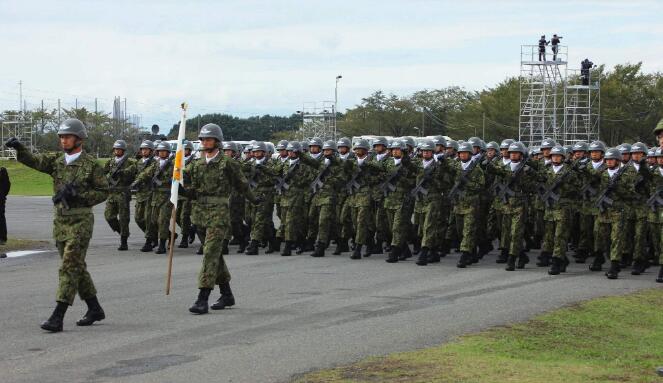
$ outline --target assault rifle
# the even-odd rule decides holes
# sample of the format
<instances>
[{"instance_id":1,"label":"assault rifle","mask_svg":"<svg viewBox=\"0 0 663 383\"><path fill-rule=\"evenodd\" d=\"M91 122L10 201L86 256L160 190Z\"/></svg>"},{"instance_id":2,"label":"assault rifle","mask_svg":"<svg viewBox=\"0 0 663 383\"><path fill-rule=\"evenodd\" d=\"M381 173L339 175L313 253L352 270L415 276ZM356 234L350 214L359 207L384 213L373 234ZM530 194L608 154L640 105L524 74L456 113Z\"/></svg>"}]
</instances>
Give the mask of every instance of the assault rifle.
<instances>
[{"instance_id":1,"label":"assault rifle","mask_svg":"<svg viewBox=\"0 0 663 383\"><path fill-rule=\"evenodd\" d=\"M418 200L428 195L428 191L426 188L431 179L437 165L435 162L425 169L422 177L418 183L416 184L414 189L410 192L410 196Z\"/></svg>"},{"instance_id":2,"label":"assault rifle","mask_svg":"<svg viewBox=\"0 0 663 383\"><path fill-rule=\"evenodd\" d=\"M380 189L383 193L384 196L388 196L392 192L396 191L396 184L401 176L404 170L404 165L401 161L401 164L397 168L397 170L393 171L387 179L387 180L380 185Z\"/></svg>"},{"instance_id":3,"label":"assault rifle","mask_svg":"<svg viewBox=\"0 0 663 383\"><path fill-rule=\"evenodd\" d=\"M484 155L482 155L471 161L467 168L463 170L459 178L455 183L449 193L449 198L453 200L457 200L461 196L468 181L469 176L474 169L482 160Z\"/></svg>"},{"instance_id":4,"label":"assault rifle","mask_svg":"<svg viewBox=\"0 0 663 383\"><path fill-rule=\"evenodd\" d=\"M298 160L295 164L290 164L287 172L285 176L277 178L277 182L275 188L279 195L281 195L289 189L289 183L295 171L298 167L300 163Z\"/></svg>"},{"instance_id":5,"label":"assault rifle","mask_svg":"<svg viewBox=\"0 0 663 383\"><path fill-rule=\"evenodd\" d=\"M651 210L655 212L658 206L663 206L663 185L658 187L650 198L648 199L647 204L650 208Z\"/></svg>"},{"instance_id":6,"label":"assault rifle","mask_svg":"<svg viewBox=\"0 0 663 383\"><path fill-rule=\"evenodd\" d=\"M111 174L109 176L109 182L111 186L116 187L120 180L121 179L117 178L117 177L124 164L129 156L128 155L124 155L117 163L115 168ZM115 159L111 159L112 162Z\"/></svg>"},{"instance_id":7,"label":"assault rifle","mask_svg":"<svg viewBox=\"0 0 663 383\"><path fill-rule=\"evenodd\" d=\"M625 172L628 166L622 166L609 181L607 186L596 201L596 206L599 208L600 212L605 212L606 208L613 205L614 201L610 196L614 190L617 186L617 183L622 174Z\"/></svg>"},{"instance_id":8,"label":"assault rifle","mask_svg":"<svg viewBox=\"0 0 663 383\"><path fill-rule=\"evenodd\" d=\"M331 161L330 159L329 163L325 164L323 169L322 170L317 176L316 178L311 184L312 193L315 194L324 186L324 183L325 179L331 168Z\"/></svg>"}]
</instances>

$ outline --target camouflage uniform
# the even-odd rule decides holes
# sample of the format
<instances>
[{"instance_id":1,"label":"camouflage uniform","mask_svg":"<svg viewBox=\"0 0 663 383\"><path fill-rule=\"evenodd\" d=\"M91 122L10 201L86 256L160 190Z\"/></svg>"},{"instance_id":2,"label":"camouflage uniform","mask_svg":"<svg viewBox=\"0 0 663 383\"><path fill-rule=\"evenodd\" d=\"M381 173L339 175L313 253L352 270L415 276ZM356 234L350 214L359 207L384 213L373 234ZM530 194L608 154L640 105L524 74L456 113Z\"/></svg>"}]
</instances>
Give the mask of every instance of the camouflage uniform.
<instances>
[{"instance_id":1,"label":"camouflage uniform","mask_svg":"<svg viewBox=\"0 0 663 383\"><path fill-rule=\"evenodd\" d=\"M254 161L252 169L248 177L249 186L253 191L256 197L260 199L260 203L252 207L249 220L251 223L251 241L255 242L255 246L272 238L272 222L274 207L274 180L278 173L278 166L271 160L265 158L263 162Z\"/></svg>"},{"instance_id":2,"label":"camouflage uniform","mask_svg":"<svg viewBox=\"0 0 663 383\"><path fill-rule=\"evenodd\" d=\"M182 239L180 247L188 247L188 240L191 234L191 220L192 204L190 199L187 195L187 193L178 193L178 203L176 215L176 223L180 226L181 230ZM194 156L192 154L187 158L185 158L184 165L187 166L194 160Z\"/></svg>"},{"instance_id":3,"label":"camouflage uniform","mask_svg":"<svg viewBox=\"0 0 663 383\"><path fill-rule=\"evenodd\" d=\"M147 236L148 228L151 224L150 222L152 219L151 214L151 196L152 194L150 186L146 185L141 185L135 193L135 208L134 214L135 222L139 227ZM136 163L136 174L140 174L147 168L157 161L151 156L146 159L139 159Z\"/></svg>"},{"instance_id":4,"label":"camouflage uniform","mask_svg":"<svg viewBox=\"0 0 663 383\"><path fill-rule=\"evenodd\" d=\"M460 168L457 172L454 183L458 184L463 178L466 180L459 193L454 206L455 221L457 234L460 239L460 250L463 254L464 258L459 263L459 267L464 267L463 264L467 264L469 260L468 257L476 255L477 229L477 225L476 221L478 212L479 202L479 196L484 190L485 183L484 173L480 166L474 166L469 174L467 169L472 167L473 160L468 161L465 169L463 169L462 161L457 163Z\"/></svg>"},{"instance_id":5,"label":"camouflage uniform","mask_svg":"<svg viewBox=\"0 0 663 383\"><path fill-rule=\"evenodd\" d=\"M300 158L295 161L288 160L280 170L280 176L289 187L285 190L280 190L281 196L281 213L282 217L281 224L278 231L278 236L286 241L286 247L291 246L296 243L300 243L305 239L306 231L305 223L307 214L306 196L312 179L311 174L311 170L303 163Z\"/></svg>"},{"instance_id":6,"label":"camouflage uniform","mask_svg":"<svg viewBox=\"0 0 663 383\"><path fill-rule=\"evenodd\" d=\"M343 170L344 163L336 157L324 158L320 162L303 156L302 161L307 165L316 170L314 174L316 177L311 185L311 194L313 195L309 212L308 227L308 232L307 237L311 239L316 239L316 245L324 249L329 243L332 238L332 228L335 221L335 208L337 200L337 195L338 187L344 173ZM314 185L319 180L323 185ZM318 250L317 254L321 254Z\"/></svg>"},{"instance_id":7,"label":"camouflage uniform","mask_svg":"<svg viewBox=\"0 0 663 383\"><path fill-rule=\"evenodd\" d=\"M113 158L106 162L104 169L106 175L110 186L109 193L104 213L105 218L111 228L125 238L129 238L130 206L131 195L130 192L130 186L136 174L136 162L125 153L123 159L117 160Z\"/></svg>"},{"instance_id":8,"label":"camouflage uniform","mask_svg":"<svg viewBox=\"0 0 663 383\"><path fill-rule=\"evenodd\" d=\"M173 172L173 163L171 158L162 161L158 159L137 176L134 185L142 185L147 184L151 185L152 193L150 204L150 214L152 218L148 223L146 238L159 239L160 242L169 240L170 228L170 221L173 205L170 201L171 179Z\"/></svg>"},{"instance_id":9,"label":"camouflage uniform","mask_svg":"<svg viewBox=\"0 0 663 383\"><path fill-rule=\"evenodd\" d=\"M56 295L56 301L72 305L77 292L83 301L95 297L97 293L94 284L86 266L85 257L92 234L94 221L92 207L102 202L106 199L108 191L108 183L102 168L91 155L81 152L80 157L67 165L64 158L64 153L51 153L40 155L33 155L26 148L22 147L17 150L17 157L18 161L41 172L48 174L53 178L54 192L58 192L63 186L68 184L72 185L78 194L69 204L69 210L61 202L54 207L53 235L62 261L59 271L59 283Z\"/></svg>"},{"instance_id":10,"label":"camouflage uniform","mask_svg":"<svg viewBox=\"0 0 663 383\"><path fill-rule=\"evenodd\" d=\"M231 277L222 255L222 243L225 238L230 216L229 202L232 189L252 201L256 200L249 188L248 184L237 162L219 153L215 157L208 162L204 157L193 161L185 170L191 182L191 189L195 191L194 203L192 210L192 220L198 226L204 229L206 235L203 250L203 260L198 279L198 288L203 289L212 289L216 285L223 285L228 283Z\"/></svg>"}]
</instances>

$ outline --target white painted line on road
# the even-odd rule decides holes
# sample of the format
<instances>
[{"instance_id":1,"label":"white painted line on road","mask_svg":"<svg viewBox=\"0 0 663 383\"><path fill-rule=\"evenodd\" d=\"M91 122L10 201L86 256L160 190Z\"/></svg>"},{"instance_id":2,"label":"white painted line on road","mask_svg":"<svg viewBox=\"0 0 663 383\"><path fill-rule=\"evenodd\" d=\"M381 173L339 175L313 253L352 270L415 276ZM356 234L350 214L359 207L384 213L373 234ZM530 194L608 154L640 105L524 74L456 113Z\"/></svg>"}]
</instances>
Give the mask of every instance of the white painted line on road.
<instances>
[{"instance_id":1,"label":"white painted line on road","mask_svg":"<svg viewBox=\"0 0 663 383\"><path fill-rule=\"evenodd\" d=\"M24 256L34 254L46 252L48 252L48 250L26 250L22 251L15 251L6 253L7 258L12 258Z\"/></svg>"}]
</instances>

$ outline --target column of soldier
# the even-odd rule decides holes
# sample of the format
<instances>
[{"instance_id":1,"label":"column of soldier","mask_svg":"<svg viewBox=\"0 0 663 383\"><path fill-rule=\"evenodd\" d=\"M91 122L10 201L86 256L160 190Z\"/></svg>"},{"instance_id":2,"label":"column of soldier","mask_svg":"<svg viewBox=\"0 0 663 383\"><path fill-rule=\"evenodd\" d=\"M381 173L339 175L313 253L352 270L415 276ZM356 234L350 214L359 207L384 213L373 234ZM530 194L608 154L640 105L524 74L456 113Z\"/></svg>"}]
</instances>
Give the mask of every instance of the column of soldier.
<instances>
[{"instance_id":1,"label":"column of soldier","mask_svg":"<svg viewBox=\"0 0 663 383\"><path fill-rule=\"evenodd\" d=\"M388 141L384 138L329 141L314 138L306 142L280 141L271 154L271 146L259 141L244 147L237 143L224 142L221 127L207 123L199 133L201 156L195 156L191 142L185 144L185 176L177 210L177 223L181 229L178 248L188 248L198 236L203 261L198 281L199 294L190 311L199 315L236 304L230 286L230 274L223 258L233 244L245 255L280 252L283 257L308 252L314 257L323 257L332 245L334 255L349 253L352 261L384 253L388 263L398 263L414 256L419 266L437 263L453 251L458 253L457 268L476 266L498 244L496 263L506 264L507 272L527 267L530 249L541 249L535 266L548 268L550 276L566 272L571 252L576 263L590 262L590 271L600 271L607 265L607 279L617 279L621 270L630 266L632 275L641 275L649 266L663 264L661 214L663 210L663 151L639 143L608 148L601 140L564 147L547 138L531 150L511 139L486 144L476 136L459 142L438 137L417 142L410 136ZM174 149L166 142L142 141L137 159L130 158L125 141L118 140L100 178L92 168L97 163L86 156L88 185L74 187L76 162L65 138L74 135L73 149L87 136L80 121L66 121L58 132L65 154L32 155L13 138L6 145L17 149L19 161L54 176L55 233L62 260L56 310L41 328L61 332L64 313L77 292L88 304L88 312L77 324L88 325L105 318L84 261L92 226L89 221L89 235L67 236L76 218L92 220L90 207L107 199L105 217L112 229L121 235L120 250L128 250L130 199L135 194L135 221L145 234L144 252L165 253L170 236L171 205L169 201ZM218 285L222 296L208 308L209 292ZM653 132L663 143L663 119ZM663 283L663 265L655 282Z\"/></svg>"}]
</instances>

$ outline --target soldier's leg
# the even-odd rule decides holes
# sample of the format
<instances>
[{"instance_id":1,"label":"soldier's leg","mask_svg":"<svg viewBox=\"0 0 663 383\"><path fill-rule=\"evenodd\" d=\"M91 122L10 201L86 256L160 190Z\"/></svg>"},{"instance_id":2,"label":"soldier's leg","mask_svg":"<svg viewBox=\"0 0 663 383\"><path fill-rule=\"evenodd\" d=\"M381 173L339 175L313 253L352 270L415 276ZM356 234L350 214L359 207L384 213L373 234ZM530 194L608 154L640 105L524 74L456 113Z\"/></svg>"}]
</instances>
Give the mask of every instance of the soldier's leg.
<instances>
[{"instance_id":1,"label":"soldier's leg","mask_svg":"<svg viewBox=\"0 0 663 383\"><path fill-rule=\"evenodd\" d=\"M647 213L644 208L638 207L636 210L636 219L634 223L633 258L637 266L642 265L646 259L646 253L647 217Z\"/></svg>"},{"instance_id":2,"label":"soldier's leg","mask_svg":"<svg viewBox=\"0 0 663 383\"><path fill-rule=\"evenodd\" d=\"M437 222L433 223L434 227L436 230L436 234L434 234L436 238L436 253L433 258L435 262L439 259L438 256L446 256L449 251L449 245L446 239L447 235L449 218L450 209L450 205L444 202L440 204L440 210L437 218Z\"/></svg>"},{"instance_id":3,"label":"soldier's leg","mask_svg":"<svg viewBox=\"0 0 663 383\"><path fill-rule=\"evenodd\" d=\"M326 247L331 240L332 236L332 224L334 221L334 205L330 204L324 204L319 207L319 217L317 225L319 226L317 238L318 242L324 243Z\"/></svg>"},{"instance_id":4,"label":"soldier's leg","mask_svg":"<svg viewBox=\"0 0 663 383\"><path fill-rule=\"evenodd\" d=\"M202 265L198 277L198 289L213 289L219 277L219 271L223 268L221 264L222 255L221 253L223 240L225 239L226 227L224 226L217 227L206 227L206 238L203 250L203 256Z\"/></svg>"},{"instance_id":5,"label":"soldier's leg","mask_svg":"<svg viewBox=\"0 0 663 383\"><path fill-rule=\"evenodd\" d=\"M75 238L64 241L60 241L56 243L61 259L61 264L59 270L59 283L56 295L56 301L65 303L72 305L77 292L80 295L81 299L86 300L95 296L97 292L91 277L87 269L85 260L88 244L90 238L80 237L82 238Z\"/></svg>"},{"instance_id":6,"label":"soldier's leg","mask_svg":"<svg viewBox=\"0 0 663 383\"><path fill-rule=\"evenodd\" d=\"M106 204L104 212L104 216L111 229L115 232L120 233L121 228L120 227L120 223L118 217L120 210L120 205L118 200L112 195L106 200Z\"/></svg>"},{"instance_id":7,"label":"soldier's leg","mask_svg":"<svg viewBox=\"0 0 663 383\"><path fill-rule=\"evenodd\" d=\"M511 244L511 239L513 235L511 231L512 227L513 214L504 212L500 214L500 226L501 226L499 230L500 234L500 249L506 249L507 255L512 253L510 252ZM523 228L523 234L524 232L524 226Z\"/></svg>"},{"instance_id":8,"label":"soldier's leg","mask_svg":"<svg viewBox=\"0 0 663 383\"><path fill-rule=\"evenodd\" d=\"M610 268L606 273L607 279L616 279L621 269L621 259L626 250L626 242L633 242L631 241L626 241L626 236L628 233L626 227L628 221L623 219L623 213L613 213L611 218L610 237L610 258L611 264Z\"/></svg>"},{"instance_id":9,"label":"soldier's leg","mask_svg":"<svg viewBox=\"0 0 663 383\"><path fill-rule=\"evenodd\" d=\"M317 203L317 199L314 199L309 207L308 213L308 217L307 238L308 242L314 242L318 235L319 226L320 220L320 216L321 206Z\"/></svg>"},{"instance_id":10,"label":"soldier's leg","mask_svg":"<svg viewBox=\"0 0 663 383\"><path fill-rule=\"evenodd\" d=\"M461 252L473 253L476 249L476 238L478 226L479 226L477 221L478 213L478 209L474 206L468 213L464 215L463 220L462 236L463 238L460 248Z\"/></svg>"},{"instance_id":11,"label":"soldier's leg","mask_svg":"<svg viewBox=\"0 0 663 383\"><path fill-rule=\"evenodd\" d=\"M120 205L119 213L120 235L123 237L128 238L130 235L129 229L130 217L130 197L124 196L123 194L123 198Z\"/></svg>"},{"instance_id":12,"label":"soldier's leg","mask_svg":"<svg viewBox=\"0 0 663 383\"><path fill-rule=\"evenodd\" d=\"M145 218L146 212L146 202L140 202L136 199L135 205L134 218L135 222L140 229L144 232L146 231L146 222Z\"/></svg>"},{"instance_id":13,"label":"soldier's leg","mask_svg":"<svg viewBox=\"0 0 663 383\"><path fill-rule=\"evenodd\" d=\"M526 223L526 210L521 207L513 210L511 214L504 216L506 225L502 228L507 232L507 240L509 247L509 255L515 258L519 257L523 251L523 247Z\"/></svg>"}]
</instances>

